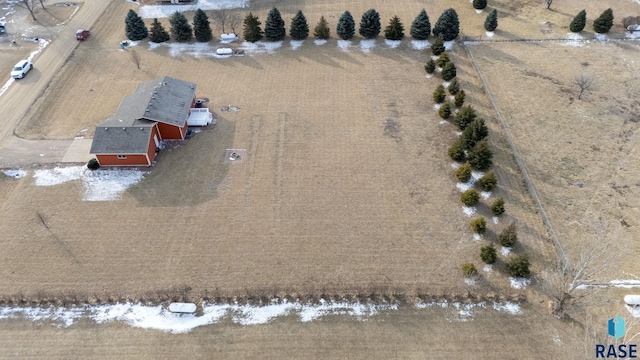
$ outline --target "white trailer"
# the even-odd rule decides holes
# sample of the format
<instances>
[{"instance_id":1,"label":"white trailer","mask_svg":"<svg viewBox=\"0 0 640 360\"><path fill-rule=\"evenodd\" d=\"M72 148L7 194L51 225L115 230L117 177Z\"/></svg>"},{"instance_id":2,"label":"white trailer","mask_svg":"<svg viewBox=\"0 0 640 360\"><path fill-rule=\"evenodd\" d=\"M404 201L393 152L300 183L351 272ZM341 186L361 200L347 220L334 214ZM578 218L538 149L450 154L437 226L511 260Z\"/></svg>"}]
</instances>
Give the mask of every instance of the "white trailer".
<instances>
[{"instance_id":1,"label":"white trailer","mask_svg":"<svg viewBox=\"0 0 640 360\"><path fill-rule=\"evenodd\" d=\"M187 121L188 126L206 126L210 124L215 124L215 120L212 114L208 108L191 108L189 117Z\"/></svg>"}]
</instances>

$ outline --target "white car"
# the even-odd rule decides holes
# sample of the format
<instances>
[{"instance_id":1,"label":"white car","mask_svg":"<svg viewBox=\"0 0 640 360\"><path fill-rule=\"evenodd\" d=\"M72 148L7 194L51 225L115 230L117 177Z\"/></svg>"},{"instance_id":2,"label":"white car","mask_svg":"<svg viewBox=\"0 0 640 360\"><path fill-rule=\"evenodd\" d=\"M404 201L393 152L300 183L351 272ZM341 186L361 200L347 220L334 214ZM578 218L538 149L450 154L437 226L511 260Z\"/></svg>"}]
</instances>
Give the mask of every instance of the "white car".
<instances>
[{"instance_id":1,"label":"white car","mask_svg":"<svg viewBox=\"0 0 640 360\"><path fill-rule=\"evenodd\" d=\"M19 79L24 77L28 71L32 69L33 65L30 61L26 60L22 60L16 64L13 69L11 73L11 77L15 79Z\"/></svg>"}]
</instances>

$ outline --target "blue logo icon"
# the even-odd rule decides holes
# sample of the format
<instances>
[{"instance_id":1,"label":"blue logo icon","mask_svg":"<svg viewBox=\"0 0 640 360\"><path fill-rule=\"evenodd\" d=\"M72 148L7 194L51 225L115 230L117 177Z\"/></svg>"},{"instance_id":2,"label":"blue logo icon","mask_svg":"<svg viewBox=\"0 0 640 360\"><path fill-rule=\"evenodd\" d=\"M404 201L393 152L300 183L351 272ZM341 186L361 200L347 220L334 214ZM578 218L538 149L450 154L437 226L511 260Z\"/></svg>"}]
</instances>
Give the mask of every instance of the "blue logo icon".
<instances>
[{"instance_id":1,"label":"blue logo icon","mask_svg":"<svg viewBox=\"0 0 640 360\"><path fill-rule=\"evenodd\" d=\"M615 317L608 320L608 334L613 337L617 340L624 336L625 330L625 323L624 319L617 315Z\"/></svg>"}]
</instances>

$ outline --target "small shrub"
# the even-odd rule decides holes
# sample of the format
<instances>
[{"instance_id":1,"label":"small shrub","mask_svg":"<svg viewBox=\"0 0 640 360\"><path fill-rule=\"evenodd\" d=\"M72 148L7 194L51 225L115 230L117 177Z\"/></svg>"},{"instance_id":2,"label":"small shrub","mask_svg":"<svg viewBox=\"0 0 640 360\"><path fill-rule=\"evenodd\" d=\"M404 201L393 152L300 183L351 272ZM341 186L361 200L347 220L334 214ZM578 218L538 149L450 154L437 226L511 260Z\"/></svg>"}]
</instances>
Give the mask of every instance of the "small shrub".
<instances>
[{"instance_id":1,"label":"small shrub","mask_svg":"<svg viewBox=\"0 0 640 360\"><path fill-rule=\"evenodd\" d=\"M438 35L435 39L433 45L431 46L431 50L433 55L438 56L445 52L444 41L442 36Z\"/></svg>"},{"instance_id":2,"label":"small shrub","mask_svg":"<svg viewBox=\"0 0 640 360\"><path fill-rule=\"evenodd\" d=\"M463 106L465 99L466 95L464 91L465 90L460 90L455 96L454 101L454 105L459 108Z\"/></svg>"},{"instance_id":3,"label":"small shrub","mask_svg":"<svg viewBox=\"0 0 640 360\"><path fill-rule=\"evenodd\" d=\"M448 154L451 159L458 162L462 162L465 161L466 157L464 145L462 141L461 140L463 139L459 139L455 142L454 142L448 150Z\"/></svg>"},{"instance_id":4,"label":"small shrub","mask_svg":"<svg viewBox=\"0 0 640 360\"><path fill-rule=\"evenodd\" d=\"M529 267L530 265L528 255L522 254L514 257L507 262L507 269L510 275L514 277L518 277L527 278L530 276L530 271Z\"/></svg>"},{"instance_id":5,"label":"small shrub","mask_svg":"<svg viewBox=\"0 0 640 360\"><path fill-rule=\"evenodd\" d=\"M483 234L486 230L486 222L485 217L481 216L477 218L473 220L472 220L470 224L473 231L478 234Z\"/></svg>"},{"instance_id":6,"label":"small shrub","mask_svg":"<svg viewBox=\"0 0 640 360\"><path fill-rule=\"evenodd\" d=\"M478 272L474 264L472 263L467 263L463 264L462 269L463 276L467 278L471 278L477 276Z\"/></svg>"},{"instance_id":7,"label":"small shrub","mask_svg":"<svg viewBox=\"0 0 640 360\"><path fill-rule=\"evenodd\" d=\"M491 209L494 216L499 216L505 212L504 203L504 202L503 198L497 198L491 205Z\"/></svg>"},{"instance_id":8,"label":"small shrub","mask_svg":"<svg viewBox=\"0 0 640 360\"><path fill-rule=\"evenodd\" d=\"M433 99L436 103L440 104L444 102L446 98L446 94L443 85L438 85L436 88L436 89L433 94Z\"/></svg>"},{"instance_id":9,"label":"small shrub","mask_svg":"<svg viewBox=\"0 0 640 360\"><path fill-rule=\"evenodd\" d=\"M445 103L440 107L439 112L440 117L444 119L448 119L451 115L451 107L449 103Z\"/></svg>"},{"instance_id":10,"label":"small shrub","mask_svg":"<svg viewBox=\"0 0 640 360\"><path fill-rule=\"evenodd\" d=\"M442 72L442 76L443 80L448 81L452 80L453 79L457 76L457 70L453 62L447 62L444 66Z\"/></svg>"},{"instance_id":11,"label":"small shrub","mask_svg":"<svg viewBox=\"0 0 640 360\"><path fill-rule=\"evenodd\" d=\"M100 165L96 158L93 158L89 160L87 164L87 168L91 170L95 170L99 169Z\"/></svg>"},{"instance_id":12,"label":"small shrub","mask_svg":"<svg viewBox=\"0 0 640 360\"><path fill-rule=\"evenodd\" d=\"M516 243L517 239L517 230L515 224L513 222L508 226L500 233L499 237L499 241L502 246L507 247L511 247Z\"/></svg>"},{"instance_id":13,"label":"small shrub","mask_svg":"<svg viewBox=\"0 0 640 360\"><path fill-rule=\"evenodd\" d=\"M479 184L484 191L492 191L497 185L497 178L493 170L491 170L484 175L478 180Z\"/></svg>"},{"instance_id":14,"label":"small shrub","mask_svg":"<svg viewBox=\"0 0 640 360\"><path fill-rule=\"evenodd\" d=\"M496 262L497 258L497 253L495 247L491 244L481 248L481 251L480 256L482 261L487 264L493 264Z\"/></svg>"},{"instance_id":15,"label":"small shrub","mask_svg":"<svg viewBox=\"0 0 640 360\"><path fill-rule=\"evenodd\" d=\"M476 205L479 201L480 197L477 191L473 189L471 189L462 193L460 198L462 203L466 206L472 206Z\"/></svg>"},{"instance_id":16,"label":"small shrub","mask_svg":"<svg viewBox=\"0 0 640 360\"><path fill-rule=\"evenodd\" d=\"M442 68L448 63L451 61L446 52L442 52L436 61L436 65L441 68Z\"/></svg>"},{"instance_id":17,"label":"small shrub","mask_svg":"<svg viewBox=\"0 0 640 360\"><path fill-rule=\"evenodd\" d=\"M458 181L462 183L465 183L469 181L472 175L472 170L470 164L467 162L458 167L458 169L456 169L455 175Z\"/></svg>"},{"instance_id":18,"label":"small shrub","mask_svg":"<svg viewBox=\"0 0 640 360\"><path fill-rule=\"evenodd\" d=\"M436 64L434 60L433 59L429 59L425 65L425 71L429 74L433 74L436 68Z\"/></svg>"},{"instance_id":19,"label":"small shrub","mask_svg":"<svg viewBox=\"0 0 640 360\"><path fill-rule=\"evenodd\" d=\"M455 79L452 79L447 89L450 94L452 95L456 95L459 91L460 90L457 78L453 78Z\"/></svg>"}]
</instances>

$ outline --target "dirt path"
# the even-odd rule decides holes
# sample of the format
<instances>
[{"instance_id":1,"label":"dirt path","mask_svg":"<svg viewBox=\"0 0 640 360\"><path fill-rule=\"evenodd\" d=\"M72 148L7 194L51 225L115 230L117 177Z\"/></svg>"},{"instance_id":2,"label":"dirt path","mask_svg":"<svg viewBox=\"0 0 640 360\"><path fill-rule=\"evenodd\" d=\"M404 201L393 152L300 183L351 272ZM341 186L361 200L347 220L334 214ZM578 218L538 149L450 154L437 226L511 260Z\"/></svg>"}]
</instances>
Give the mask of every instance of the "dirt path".
<instances>
[{"instance_id":1,"label":"dirt path","mask_svg":"<svg viewBox=\"0 0 640 360\"><path fill-rule=\"evenodd\" d=\"M78 44L74 35L77 28L91 28L109 5L112 0L87 0L81 8L57 36L34 61L34 68L27 77L13 84L0 99L0 125L0 148L3 154L0 165L9 166L31 164L35 162L58 162L73 140L49 142L44 143L39 140L12 139L14 129L23 118L29 108L41 95L54 76L64 64ZM12 145L17 145L17 157ZM41 151L47 149L57 151ZM57 149L50 149L53 145Z\"/></svg>"}]
</instances>

